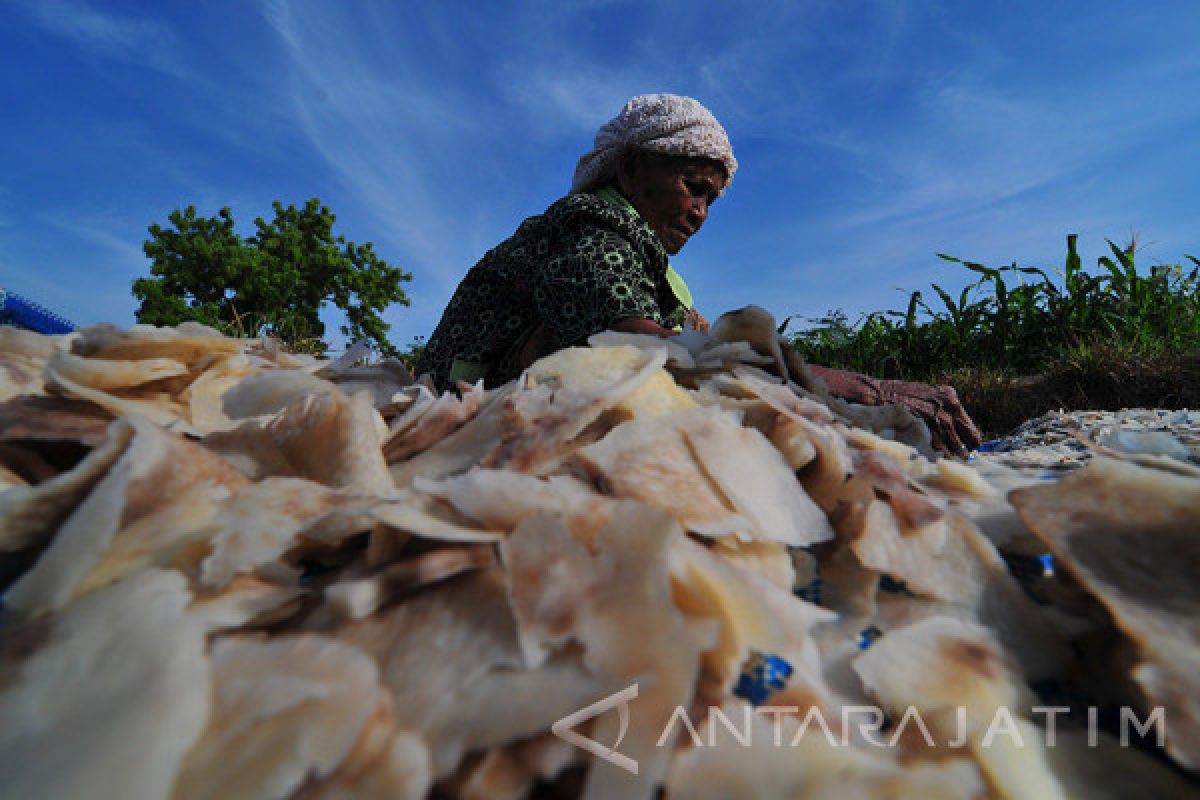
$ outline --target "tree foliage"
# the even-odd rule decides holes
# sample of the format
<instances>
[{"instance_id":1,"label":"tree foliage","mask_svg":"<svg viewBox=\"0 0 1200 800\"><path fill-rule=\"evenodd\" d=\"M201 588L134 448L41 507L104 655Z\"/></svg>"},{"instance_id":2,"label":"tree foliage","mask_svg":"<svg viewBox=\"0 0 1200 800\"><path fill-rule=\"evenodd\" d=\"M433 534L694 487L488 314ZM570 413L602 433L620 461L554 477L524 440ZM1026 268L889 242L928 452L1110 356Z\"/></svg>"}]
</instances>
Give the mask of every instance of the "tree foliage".
<instances>
[{"instance_id":1,"label":"tree foliage","mask_svg":"<svg viewBox=\"0 0 1200 800\"><path fill-rule=\"evenodd\" d=\"M135 315L139 322L170 326L192 319L236 335L274 335L298 350L323 352L325 327L319 318L320 309L329 301L345 312L347 322L340 330L352 340L367 338L389 355L398 353L386 336L389 327L379 314L392 303L411 304L400 283L411 280L412 275L379 259L370 242L360 246L332 233L335 215L315 197L299 209L274 202L275 219L255 218L255 234L242 238L235 231L231 209L223 207L214 218L198 215L194 206L171 212L168 227L152 224L143 250L151 260L151 277L135 280L132 291L141 304Z\"/></svg>"}]
</instances>

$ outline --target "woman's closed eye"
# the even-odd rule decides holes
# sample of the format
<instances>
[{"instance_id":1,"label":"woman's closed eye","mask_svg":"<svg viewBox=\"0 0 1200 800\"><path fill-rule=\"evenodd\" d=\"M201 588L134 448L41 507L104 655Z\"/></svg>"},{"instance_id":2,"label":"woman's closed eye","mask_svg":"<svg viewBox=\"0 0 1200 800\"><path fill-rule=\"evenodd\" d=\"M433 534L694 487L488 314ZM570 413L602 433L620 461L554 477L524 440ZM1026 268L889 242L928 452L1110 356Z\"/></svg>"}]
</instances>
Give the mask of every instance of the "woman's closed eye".
<instances>
[{"instance_id":1,"label":"woman's closed eye","mask_svg":"<svg viewBox=\"0 0 1200 800\"><path fill-rule=\"evenodd\" d=\"M695 197L705 197L707 205L711 206L716 200L718 196L717 192L707 180L685 179L685 185L690 194Z\"/></svg>"}]
</instances>

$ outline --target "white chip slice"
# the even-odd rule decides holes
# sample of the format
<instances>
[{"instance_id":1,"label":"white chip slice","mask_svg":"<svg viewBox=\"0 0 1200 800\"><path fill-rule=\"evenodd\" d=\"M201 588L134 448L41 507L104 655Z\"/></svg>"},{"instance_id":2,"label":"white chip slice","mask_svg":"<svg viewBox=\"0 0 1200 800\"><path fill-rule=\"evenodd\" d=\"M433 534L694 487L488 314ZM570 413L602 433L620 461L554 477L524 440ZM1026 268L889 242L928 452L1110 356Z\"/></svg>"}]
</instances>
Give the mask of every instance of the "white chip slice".
<instances>
[{"instance_id":1,"label":"white chip slice","mask_svg":"<svg viewBox=\"0 0 1200 800\"><path fill-rule=\"evenodd\" d=\"M667 514L636 503L623 502L609 523L586 546L573 537L562 521L545 515L526 520L502 545L502 554L509 571L510 596L526 657L535 663L574 640L584 647L584 663L597 675L620 686L643 680L622 750L640 764L636 776L607 763L593 762L584 797L650 798L666 773L671 751L655 744L677 705L686 705L695 692L703 643L672 602L668 574L669 543L683 536L682 528ZM617 739L616 721L607 717L599 719L592 736L601 742Z\"/></svg>"},{"instance_id":2,"label":"white chip slice","mask_svg":"<svg viewBox=\"0 0 1200 800\"><path fill-rule=\"evenodd\" d=\"M384 700L376 663L361 650L322 636L307 634L270 639L232 638L218 640L212 649L213 687L213 711L209 725L184 762L173 796L179 800L222 799L232 797L286 797L311 775L319 779L335 771L350 752L368 720Z\"/></svg>"},{"instance_id":3,"label":"white chip slice","mask_svg":"<svg viewBox=\"0 0 1200 800\"><path fill-rule=\"evenodd\" d=\"M534 670L525 668L501 570L493 569L464 575L431 587L402 602L390 605L370 617L338 628L337 637L371 653L380 664L384 682L394 694L396 719L402 728L420 733L428 741L437 778L451 774L466 753L546 732L556 720L590 704L617 688L599 681L581 666L578 656L555 657Z\"/></svg>"},{"instance_id":4,"label":"white chip slice","mask_svg":"<svg viewBox=\"0 0 1200 800\"><path fill-rule=\"evenodd\" d=\"M142 799L167 797L184 757L204 728L209 716L209 662L205 652L205 626L184 613L190 599L183 577L175 572L149 570L80 599L55 616L5 632L0 661L0 761L4 766L3 795L14 798L95 797Z\"/></svg>"},{"instance_id":5,"label":"white chip slice","mask_svg":"<svg viewBox=\"0 0 1200 800\"><path fill-rule=\"evenodd\" d=\"M666 357L666 350L641 351L629 346L600 348L567 348L534 363L525 373L524 384L506 399L503 439L481 463L485 466L538 474L551 470L581 444L576 444L577 437L606 411L615 407L660 372Z\"/></svg>"},{"instance_id":6,"label":"white chip slice","mask_svg":"<svg viewBox=\"0 0 1200 800\"><path fill-rule=\"evenodd\" d=\"M749 522L735 511L709 479L692 453L684 436L687 429L704 426L708 417L720 411L712 409L699 409L645 419L634 419L620 424L599 441L580 450L576 456L604 491L617 497L638 500L668 512L689 530L715 536L750 530ZM762 537L768 534L755 530Z\"/></svg>"},{"instance_id":7,"label":"white chip slice","mask_svg":"<svg viewBox=\"0 0 1200 800\"><path fill-rule=\"evenodd\" d=\"M70 380L98 390L112 390L134 387L161 379L186 375L188 371L184 363L168 358L152 358L128 361L87 358L60 351L53 354L47 362L47 366Z\"/></svg>"},{"instance_id":8,"label":"white chip slice","mask_svg":"<svg viewBox=\"0 0 1200 800\"><path fill-rule=\"evenodd\" d=\"M1008 657L987 630L979 626L944 617L934 617L886 634L854 661L853 668L886 709L902 714L910 705L925 715L950 709L963 709L965 731L971 734L985 730L999 707L1015 714L1030 706L1030 695L1013 671Z\"/></svg>"},{"instance_id":9,"label":"white chip slice","mask_svg":"<svg viewBox=\"0 0 1200 800\"><path fill-rule=\"evenodd\" d=\"M109 427L105 441L93 450L73 468L34 486L19 486L0 493L0 552L10 552L42 544L51 538L63 521L110 468L127 446L133 430L124 424Z\"/></svg>"},{"instance_id":10,"label":"white chip slice","mask_svg":"<svg viewBox=\"0 0 1200 800\"><path fill-rule=\"evenodd\" d=\"M5 599L9 610L23 616L59 608L86 588L92 588L104 582L89 578L95 569L108 569L103 563L120 532L141 525L137 546L119 556L130 566L157 562L156 553L168 554L208 523L214 510L213 501L245 484L245 479L221 459L196 444L165 431L145 419L129 416L115 422L110 430L119 436L123 427L131 431L131 440L125 451L61 527L57 535L30 570L13 585ZM106 581L128 573L128 569L111 570Z\"/></svg>"},{"instance_id":11,"label":"white chip slice","mask_svg":"<svg viewBox=\"0 0 1200 800\"><path fill-rule=\"evenodd\" d=\"M734 509L751 523L745 534L794 546L803 546L831 539L834 534L826 515L807 494L782 456L760 432L741 426L734 415L714 409L704 409L704 416L697 412L697 423L684 429L684 437L707 475L728 500Z\"/></svg>"},{"instance_id":12,"label":"white chip slice","mask_svg":"<svg viewBox=\"0 0 1200 800\"><path fill-rule=\"evenodd\" d=\"M1066 569L1111 612L1116 627L1136 645L1139 662L1131 674L1147 697L1146 706L1170 708L1166 721L1167 751L1186 768L1200 769L1200 624L1200 591L1195 580L1200 568L1200 479L1097 456L1083 469L1053 485L1024 488L1010 492L1010 499L1028 525L1053 551L1060 568Z\"/></svg>"}]
</instances>

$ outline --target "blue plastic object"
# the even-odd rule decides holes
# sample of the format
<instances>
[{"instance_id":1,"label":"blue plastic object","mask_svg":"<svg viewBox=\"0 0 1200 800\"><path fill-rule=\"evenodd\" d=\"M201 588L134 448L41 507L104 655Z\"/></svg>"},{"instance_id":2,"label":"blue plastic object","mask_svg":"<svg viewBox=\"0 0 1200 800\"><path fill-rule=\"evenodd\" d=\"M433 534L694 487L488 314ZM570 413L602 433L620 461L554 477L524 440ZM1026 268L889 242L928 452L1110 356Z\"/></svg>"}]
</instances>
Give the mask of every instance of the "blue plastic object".
<instances>
[{"instance_id":1,"label":"blue plastic object","mask_svg":"<svg viewBox=\"0 0 1200 800\"><path fill-rule=\"evenodd\" d=\"M866 627L858 634L857 641L857 645L860 650L866 650L883 635L881 630L875 626L871 625Z\"/></svg>"},{"instance_id":2,"label":"blue plastic object","mask_svg":"<svg viewBox=\"0 0 1200 800\"><path fill-rule=\"evenodd\" d=\"M792 666L784 659L775 655L753 652L743 666L737 682L732 693L756 706L765 704L775 692L785 688L787 680L794 671Z\"/></svg>"},{"instance_id":3,"label":"blue plastic object","mask_svg":"<svg viewBox=\"0 0 1200 800\"><path fill-rule=\"evenodd\" d=\"M40 305L4 288L0 287L0 324L13 325L44 334L64 334L75 330L76 326L65 318Z\"/></svg>"}]
</instances>

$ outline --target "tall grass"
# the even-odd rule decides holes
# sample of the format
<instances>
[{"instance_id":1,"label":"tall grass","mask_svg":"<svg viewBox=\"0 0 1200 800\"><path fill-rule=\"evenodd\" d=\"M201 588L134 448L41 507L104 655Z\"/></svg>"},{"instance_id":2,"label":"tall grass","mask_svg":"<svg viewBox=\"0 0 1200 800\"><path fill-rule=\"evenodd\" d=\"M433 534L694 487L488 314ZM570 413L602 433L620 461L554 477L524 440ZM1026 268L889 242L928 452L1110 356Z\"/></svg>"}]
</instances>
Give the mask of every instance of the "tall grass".
<instances>
[{"instance_id":1,"label":"tall grass","mask_svg":"<svg viewBox=\"0 0 1200 800\"><path fill-rule=\"evenodd\" d=\"M1139 273L1136 240L1122 247L1108 240L1111 254L1099 258L1094 271L1084 269L1077 251L1077 235L1068 235L1065 262L1053 277L1040 267L1012 265L995 268L940 253L939 257L979 275L955 296L936 283L929 294L913 290L905 309L869 313L852 323L841 310L811 321L813 326L792 335L794 345L812 362L889 378L927 380L963 369L982 369L1009 375L1035 375L1074 355L1087 354L1098 347L1135 357L1160 357L1187 353L1200 348L1200 260L1186 255L1186 264L1159 264Z\"/></svg>"}]
</instances>

